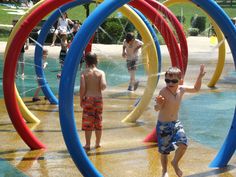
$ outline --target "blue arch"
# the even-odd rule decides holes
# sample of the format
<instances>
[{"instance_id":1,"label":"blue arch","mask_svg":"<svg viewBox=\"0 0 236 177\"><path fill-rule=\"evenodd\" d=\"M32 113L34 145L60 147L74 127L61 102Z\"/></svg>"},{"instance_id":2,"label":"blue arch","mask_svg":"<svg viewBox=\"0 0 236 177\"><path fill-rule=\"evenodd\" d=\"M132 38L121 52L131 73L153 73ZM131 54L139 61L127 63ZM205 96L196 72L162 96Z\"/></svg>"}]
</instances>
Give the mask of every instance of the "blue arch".
<instances>
[{"instance_id":1,"label":"blue arch","mask_svg":"<svg viewBox=\"0 0 236 177\"><path fill-rule=\"evenodd\" d=\"M59 105L60 121L62 129L63 136L67 147L75 164L84 176L89 177L102 176L93 165L90 161L85 153L81 144L79 138L75 124L74 116L73 103L73 94L76 75L78 66L83 53L83 50L86 46L92 36L101 23L113 12L120 7L128 2L130 0L124 0L114 1L106 0L98 6L90 15L84 22L79 31L76 35L66 57L59 88L59 97L60 95ZM80 165L83 164L83 166Z\"/></svg>"},{"instance_id":2,"label":"blue arch","mask_svg":"<svg viewBox=\"0 0 236 177\"><path fill-rule=\"evenodd\" d=\"M47 97L51 104L58 104L58 100L50 88L48 83L46 80L44 72L41 66L42 66L42 55L43 51L41 46L42 46L43 46L49 31L51 27L56 21L61 14L70 8L86 3L91 2L91 0L79 0L68 3L62 6L55 11L53 13L45 22L42 27L38 37L37 42L42 45L40 46L36 44L34 56L35 69L37 77L41 78L43 79L39 79L39 85L40 85L45 96Z\"/></svg>"},{"instance_id":3,"label":"blue arch","mask_svg":"<svg viewBox=\"0 0 236 177\"><path fill-rule=\"evenodd\" d=\"M131 6L130 6L140 17L143 21L147 27L151 34L154 40L156 49L157 50L158 60L158 73L162 72L161 71L161 62L162 64L161 60L162 62L161 54L160 45L158 41L158 37L157 37L156 33L150 23L147 19L140 11L135 8L134 8ZM158 81L160 77L158 74L158 78L157 82Z\"/></svg>"},{"instance_id":4,"label":"blue arch","mask_svg":"<svg viewBox=\"0 0 236 177\"><path fill-rule=\"evenodd\" d=\"M208 13L217 24L220 28L222 32L223 32L231 50L233 56L235 68L236 68L236 29L234 25L230 19L220 6L214 1L212 0L193 0L191 1L204 10ZM235 142L236 133L235 129L236 125L235 115L236 113L234 113L234 118L230 129L227 138L226 138L224 143L219 152L213 161L211 162L210 167L225 167L235 151L236 147L236 140Z\"/></svg>"}]
</instances>

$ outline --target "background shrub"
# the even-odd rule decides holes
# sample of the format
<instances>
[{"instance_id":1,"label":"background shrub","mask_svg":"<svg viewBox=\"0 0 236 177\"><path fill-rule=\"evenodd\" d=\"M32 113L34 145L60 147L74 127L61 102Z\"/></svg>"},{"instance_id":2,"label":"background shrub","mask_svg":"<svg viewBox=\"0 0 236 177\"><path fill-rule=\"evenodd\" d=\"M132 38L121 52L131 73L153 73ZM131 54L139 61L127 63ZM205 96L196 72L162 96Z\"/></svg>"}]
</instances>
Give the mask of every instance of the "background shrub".
<instances>
[{"instance_id":1,"label":"background shrub","mask_svg":"<svg viewBox=\"0 0 236 177\"><path fill-rule=\"evenodd\" d=\"M106 20L97 31L96 36L94 40L95 43L112 44L117 44L122 43L125 37L126 33L127 32L131 32L135 31L135 27L134 26L128 19L123 17L122 18L118 18L112 17L114 18L110 18L106 19Z\"/></svg>"},{"instance_id":2,"label":"background shrub","mask_svg":"<svg viewBox=\"0 0 236 177\"><path fill-rule=\"evenodd\" d=\"M199 29L197 28L189 28L188 31L189 36L198 36L199 32Z\"/></svg>"},{"instance_id":3,"label":"background shrub","mask_svg":"<svg viewBox=\"0 0 236 177\"><path fill-rule=\"evenodd\" d=\"M201 33L205 31L206 25L206 17L204 16L199 16L196 14L195 16L191 17L191 27L193 28L197 28L199 29L199 33Z\"/></svg>"}]
</instances>

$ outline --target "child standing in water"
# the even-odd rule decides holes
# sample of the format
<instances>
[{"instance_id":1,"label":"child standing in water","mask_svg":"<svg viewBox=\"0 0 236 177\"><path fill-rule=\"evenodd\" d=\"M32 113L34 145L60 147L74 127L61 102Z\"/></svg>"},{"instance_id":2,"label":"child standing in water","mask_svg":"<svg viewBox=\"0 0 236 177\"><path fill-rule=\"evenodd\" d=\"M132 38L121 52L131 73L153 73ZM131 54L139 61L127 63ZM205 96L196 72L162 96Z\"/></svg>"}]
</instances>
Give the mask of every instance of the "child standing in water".
<instances>
[{"instance_id":1,"label":"child standing in water","mask_svg":"<svg viewBox=\"0 0 236 177\"><path fill-rule=\"evenodd\" d=\"M45 48L43 48L43 66L42 66L44 70L48 64L46 61L48 53L48 50ZM41 89L41 88L39 85L35 92L33 97L32 100L34 102L40 101L39 94L39 93ZM40 79L41 79L43 78L38 78L37 77L38 83Z\"/></svg>"},{"instance_id":2,"label":"child standing in water","mask_svg":"<svg viewBox=\"0 0 236 177\"><path fill-rule=\"evenodd\" d=\"M158 145L159 151L161 155L162 175L164 177L168 177L167 168L168 160L168 156L170 152L175 150L174 146L175 144L178 148L176 149L174 157L171 163L178 177L184 176L182 172L179 167L179 161L183 156L187 148L188 142L182 125L179 119L178 114L182 97L184 93L194 93L200 91L202 79L205 74L204 65L201 65L199 74L195 83L193 87L188 87L180 84L181 78L181 71L175 67L171 67L167 70L165 74L165 78L166 86L160 90L159 94L156 98L156 104L153 108L157 111L159 111L157 125L156 127L158 140Z\"/></svg>"},{"instance_id":3,"label":"child standing in water","mask_svg":"<svg viewBox=\"0 0 236 177\"><path fill-rule=\"evenodd\" d=\"M125 59L126 57L127 67L128 71L130 75L130 79L128 89L130 91L135 91L137 88L139 83L135 78L135 74L137 69L138 55L138 50L142 47L143 43L143 42L137 39L135 39L134 35L132 32L128 32L130 33L127 33L126 37L123 43L123 50L122 55Z\"/></svg>"},{"instance_id":4,"label":"child standing in water","mask_svg":"<svg viewBox=\"0 0 236 177\"><path fill-rule=\"evenodd\" d=\"M83 109L82 118L82 128L85 132L85 137L86 143L84 147L86 151L90 150L90 143L93 129L94 131L95 129L96 140L95 144L95 148L99 148L100 146L100 142L102 134L102 116L103 106L102 91L105 90L106 86L106 82L105 73L97 68L98 58L97 60L97 55L93 53L89 53L85 56L86 68L81 74L80 81L80 105Z\"/></svg>"}]
</instances>

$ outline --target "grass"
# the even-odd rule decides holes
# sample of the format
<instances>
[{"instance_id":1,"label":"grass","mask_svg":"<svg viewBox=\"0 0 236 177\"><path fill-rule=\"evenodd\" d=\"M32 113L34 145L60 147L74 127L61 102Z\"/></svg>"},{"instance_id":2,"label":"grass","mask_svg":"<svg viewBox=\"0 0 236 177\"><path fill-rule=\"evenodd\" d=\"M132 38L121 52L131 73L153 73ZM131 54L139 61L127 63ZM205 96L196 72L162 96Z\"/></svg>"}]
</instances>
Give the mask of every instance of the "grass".
<instances>
[{"instance_id":1,"label":"grass","mask_svg":"<svg viewBox=\"0 0 236 177\"><path fill-rule=\"evenodd\" d=\"M191 17L197 14L200 16L206 16L201 10L197 9L194 5L188 4L180 4L182 5L177 5L170 7L170 10L176 15L181 15L182 12L185 18L186 19L184 24L183 25L186 32L189 27L190 27L190 21ZM86 12L84 7L82 6L78 6L74 8L69 10L68 9L69 18L70 18L74 20L78 20L82 22L86 19ZM5 18L0 18L0 24L6 24L10 25L13 19L18 19L21 17L18 15L13 15L6 13L8 12L2 9L6 9L7 7L0 5L0 16ZM8 28L6 28L0 27L0 41L6 41L8 36L9 36L10 29ZM235 17L236 17L236 12L235 8L224 8L225 12L227 13L230 18ZM91 13L96 6L96 4L91 4L90 7ZM210 27L209 26L209 21L207 20L206 24L206 28ZM116 15L116 13L113 13L112 16ZM46 19L47 17L43 18Z\"/></svg>"}]
</instances>

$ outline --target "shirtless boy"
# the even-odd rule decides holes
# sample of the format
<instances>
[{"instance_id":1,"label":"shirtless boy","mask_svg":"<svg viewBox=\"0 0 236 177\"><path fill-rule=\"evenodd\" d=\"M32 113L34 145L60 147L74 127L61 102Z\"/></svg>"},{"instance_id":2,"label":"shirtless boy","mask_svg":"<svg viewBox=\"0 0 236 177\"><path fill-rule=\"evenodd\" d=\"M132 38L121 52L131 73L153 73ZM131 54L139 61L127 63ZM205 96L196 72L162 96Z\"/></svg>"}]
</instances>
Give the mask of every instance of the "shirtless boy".
<instances>
[{"instance_id":1,"label":"shirtless boy","mask_svg":"<svg viewBox=\"0 0 236 177\"><path fill-rule=\"evenodd\" d=\"M160 90L159 94L156 98L156 104L153 108L157 111L159 111L157 125L156 127L158 139L158 143L159 151L161 155L162 175L164 177L168 177L167 169L168 159L168 155L170 152L175 150L174 143L177 147L173 160L171 162L177 176L179 177L183 176L183 173L179 167L179 161L183 156L187 148L188 142L182 125L179 119L178 114L182 97L184 93L194 93L200 91L202 79L205 74L204 65L200 65L200 71L194 86L190 87L185 86L180 84L181 80L181 71L175 67L171 67L167 70L165 74L165 78L166 86Z\"/></svg>"},{"instance_id":2,"label":"shirtless boy","mask_svg":"<svg viewBox=\"0 0 236 177\"><path fill-rule=\"evenodd\" d=\"M86 151L90 150L90 143L93 129L94 131L95 129L96 140L95 144L95 148L99 148L100 147L100 143L102 132L102 114L103 108L102 91L105 90L106 86L106 82L105 73L97 68L97 62L98 62L96 54L92 53L89 53L85 56L86 68L81 74L80 81L80 105L83 109L82 120L82 130L86 131L85 132L85 135L86 143L84 147Z\"/></svg>"}]
</instances>

